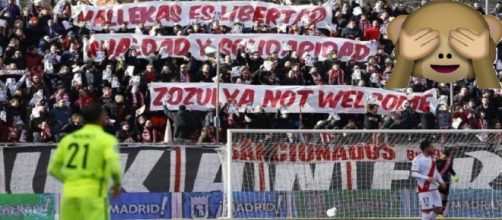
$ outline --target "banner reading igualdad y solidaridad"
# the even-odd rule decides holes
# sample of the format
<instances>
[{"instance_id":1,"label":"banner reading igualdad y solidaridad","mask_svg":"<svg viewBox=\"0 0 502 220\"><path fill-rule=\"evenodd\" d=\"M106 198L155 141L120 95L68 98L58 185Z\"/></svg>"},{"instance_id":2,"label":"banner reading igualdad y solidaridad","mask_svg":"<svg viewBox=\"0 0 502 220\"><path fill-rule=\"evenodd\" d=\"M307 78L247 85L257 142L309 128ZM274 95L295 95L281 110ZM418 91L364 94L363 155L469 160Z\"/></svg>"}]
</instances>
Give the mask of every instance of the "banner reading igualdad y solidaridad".
<instances>
[{"instance_id":1,"label":"banner reading igualdad y solidaridad","mask_svg":"<svg viewBox=\"0 0 502 220\"><path fill-rule=\"evenodd\" d=\"M195 21L202 22L209 22L213 20L218 20L220 24L230 26L237 22L249 27L258 22L271 26L298 24L307 25L314 22L318 27L324 27L331 24L332 18L332 9L327 5L317 6L305 5L289 6L263 2L243 1L219 1L215 2L205 1L152 1L148 2L100 6L78 5L72 7L72 17L75 23L86 22L92 25L92 29L100 30L107 22L111 28L115 29L126 23L132 27L141 24L151 26L159 23L165 26L182 25L188 25Z\"/></svg>"},{"instance_id":2,"label":"banner reading igualdad y solidaridad","mask_svg":"<svg viewBox=\"0 0 502 220\"><path fill-rule=\"evenodd\" d=\"M336 52L338 60L346 61L353 57L356 61L365 61L368 57L376 54L377 50L376 44L371 41L357 41L348 39L338 38L306 36L279 34L232 34L224 35L194 34L187 36L155 36L131 34L97 34L90 37L85 52L85 57L90 58L96 58L98 54L104 52L110 57L118 57L123 56L126 51L132 47L137 49L137 56L143 58L148 57L158 51L163 57L180 57L185 56L187 52L191 53L193 57L200 60L204 60L208 58L205 52L209 46L216 47L219 41L220 52L229 55L234 58L238 55L239 49L248 52L258 52L262 58L266 58L275 53L281 58L286 56L292 51L298 52L300 56L307 54L317 58L320 62L330 57L330 53Z\"/></svg>"},{"instance_id":3,"label":"banner reading igualdad y solidaridad","mask_svg":"<svg viewBox=\"0 0 502 220\"><path fill-rule=\"evenodd\" d=\"M332 85L324 86L274 86L231 84L220 84L219 99L221 103L231 102L236 110L242 112L247 108L259 105L264 108L266 112L275 112L280 108L290 113L366 113L366 103L372 103L380 105L379 114L385 114L398 109L404 101L408 101L412 107L419 111L425 106L436 106L438 102L435 90L429 90L423 93L414 93L410 94L382 89L350 86L336 86ZM216 88L214 83L151 83L149 87L151 96L150 110L155 111L162 110L164 103L171 110L175 110L181 105L189 106L196 110L202 110L214 108L216 101Z\"/></svg>"}]
</instances>

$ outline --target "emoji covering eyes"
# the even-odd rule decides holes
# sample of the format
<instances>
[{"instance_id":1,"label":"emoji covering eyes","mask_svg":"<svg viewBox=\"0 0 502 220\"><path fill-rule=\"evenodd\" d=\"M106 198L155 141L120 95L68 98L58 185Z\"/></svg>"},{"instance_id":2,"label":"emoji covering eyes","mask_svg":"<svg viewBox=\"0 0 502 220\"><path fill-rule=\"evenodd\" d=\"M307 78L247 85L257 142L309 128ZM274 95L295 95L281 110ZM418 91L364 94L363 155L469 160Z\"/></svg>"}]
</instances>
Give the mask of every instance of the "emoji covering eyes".
<instances>
[{"instance_id":1,"label":"emoji covering eyes","mask_svg":"<svg viewBox=\"0 0 502 220\"><path fill-rule=\"evenodd\" d=\"M408 87L411 76L425 78L442 83L450 83L465 79L476 78L477 88L501 88L493 65L496 55L496 45L502 38L502 22L493 16L484 16L466 4L450 1L435 1L429 3L407 16L402 14L391 21L387 28L388 36L395 46L396 62L385 88L389 89L396 88L404 88Z\"/></svg>"}]
</instances>

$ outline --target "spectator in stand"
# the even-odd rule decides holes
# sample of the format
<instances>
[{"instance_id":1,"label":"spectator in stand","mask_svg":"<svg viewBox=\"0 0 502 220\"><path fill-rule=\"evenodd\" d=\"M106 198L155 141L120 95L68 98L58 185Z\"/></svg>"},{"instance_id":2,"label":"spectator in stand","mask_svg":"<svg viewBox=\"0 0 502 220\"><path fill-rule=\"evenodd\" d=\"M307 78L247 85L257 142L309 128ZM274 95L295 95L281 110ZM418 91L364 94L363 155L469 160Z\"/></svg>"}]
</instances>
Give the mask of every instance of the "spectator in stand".
<instances>
[{"instance_id":1,"label":"spectator in stand","mask_svg":"<svg viewBox=\"0 0 502 220\"><path fill-rule=\"evenodd\" d=\"M457 104L462 105L467 103L471 98L467 87L462 87L459 93L454 96L454 102Z\"/></svg>"},{"instance_id":2,"label":"spectator in stand","mask_svg":"<svg viewBox=\"0 0 502 220\"><path fill-rule=\"evenodd\" d=\"M22 121L18 121L18 122L12 124L8 129L9 130L8 135L8 139L7 137L8 142L14 142L12 143L22 142L26 142L27 137L26 136L26 129L25 131L24 125Z\"/></svg>"},{"instance_id":3,"label":"spectator in stand","mask_svg":"<svg viewBox=\"0 0 502 220\"><path fill-rule=\"evenodd\" d=\"M63 127L66 123L70 117L70 108L65 104L65 100L63 99L59 99L52 110L50 110L49 114L53 124L53 129L52 129L55 141L59 141L60 139L60 135L59 135Z\"/></svg>"},{"instance_id":4,"label":"spectator in stand","mask_svg":"<svg viewBox=\"0 0 502 220\"><path fill-rule=\"evenodd\" d=\"M328 71L328 83L331 85L344 85L345 83L345 73L342 68L341 69L339 64L333 64L332 68Z\"/></svg>"},{"instance_id":5,"label":"spectator in stand","mask_svg":"<svg viewBox=\"0 0 502 220\"><path fill-rule=\"evenodd\" d=\"M440 104L438 110L436 111L437 123L437 127L440 129L451 129L452 123L451 117L452 118L451 114L448 109L448 105L446 104Z\"/></svg>"},{"instance_id":6,"label":"spectator in stand","mask_svg":"<svg viewBox=\"0 0 502 220\"><path fill-rule=\"evenodd\" d=\"M378 115L378 112L379 106L374 104L369 104L367 108L367 111L364 118L364 129L377 129L381 128L382 120L381 116Z\"/></svg>"},{"instance_id":7,"label":"spectator in stand","mask_svg":"<svg viewBox=\"0 0 502 220\"><path fill-rule=\"evenodd\" d=\"M260 105L256 105L253 110L254 111L250 112L252 106L248 106L245 110L244 114L246 119L245 124L246 122L246 128L251 129L271 129L272 127L273 122L272 120L265 111Z\"/></svg>"},{"instance_id":8,"label":"spectator in stand","mask_svg":"<svg viewBox=\"0 0 502 220\"><path fill-rule=\"evenodd\" d=\"M473 7L474 9L478 11L483 15L487 14L486 13L484 9L482 7L480 3L481 2L474 2Z\"/></svg>"},{"instance_id":9,"label":"spectator in stand","mask_svg":"<svg viewBox=\"0 0 502 220\"><path fill-rule=\"evenodd\" d=\"M54 142L55 140L55 138L52 130L47 121L43 121L43 122L39 124L40 132L40 142Z\"/></svg>"},{"instance_id":10,"label":"spectator in stand","mask_svg":"<svg viewBox=\"0 0 502 220\"><path fill-rule=\"evenodd\" d=\"M364 31L364 39L367 40L379 40L380 38L380 26L377 19L372 22L372 26Z\"/></svg>"},{"instance_id":11,"label":"spectator in stand","mask_svg":"<svg viewBox=\"0 0 502 220\"><path fill-rule=\"evenodd\" d=\"M497 2L494 8L491 12L490 15L496 16L498 19L502 19L502 2Z\"/></svg>"},{"instance_id":12,"label":"spectator in stand","mask_svg":"<svg viewBox=\"0 0 502 220\"><path fill-rule=\"evenodd\" d=\"M12 23L21 16L21 10L17 4L16 6L16 0L8 0L8 4L5 8L4 7L0 13L4 14L4 16L9 18L8 22ZM6 16L7 15L9 16Z\"/></svg>"},{"instance_id":13,"label":"spectator in stand","mask_svg":"<svg viewBox=\"0 0 502 220\"><path fill-rule=\"evenodd\" d=\"M116 136L117 138L120 142L129 143L135 142L134 137L135 137L134 133L130 130L130 125L126 122L122 122L121 126L119 131L117 131Z\"/></svg>"},{"instance_id":14,"label":"spectator in stand","mask_svg":"<svg viewBox=\"0 0 502 220\"><path fill-rule=\"evenodd\" d=\"M343 129L350 129L354 130L359 129L356 123L353 119L350 119L347 124Z\"/></svg>"},{"instance_id":15,"label":"spectator in stand","mask_svg":"<svg viewBox=\"0 0 502 220\"><path fill-rule=\"evenodd\" d=\"M155 128L150 120L147 120L143 129L142 136L141 134L142 140L142 142L147 143L155 143L160 142L161 138L160 132Z\"/></svg>"},{"instance_id":16,"label":"spectator in stand","mask_svg":"<svg viewBox=\"0 0 502 220\"><path fill-rule=\"evenodd\" d=\"M77 101L73 104L80 109L84 106L86 106L94 102L94 101L93 97L89 93L87 89L83 88L82 88L78 90L78 94L79 98L78 97Z\"/></svg>"},{"instance_id":17,"label":"spectator in stand","mask_svg":"<svg viewBox=\"0 0 502 220\"><path fill-rule=\"evenodd\" d=\"M346 27L342 30L341 37L345 38L354 39L361 39L362 37L362 33L360 29L356 25L356 24L355 20L351 20Z\"/></svg>"},{"instance_id":18,"label":"spectator in stand","mask_svg":"<svg viewBox=\"0 0 502 220\"><path fill-rule=\"evenodd\" d=\"M403 129L415 129L418 125L417 115L414 109L413 109L408 101L403 102L403 103L401 111L402 119L401 125Z\"/></svg>"},{"instance_id":19,"label":"spectator in stand","mask_svg":"<svg viewBox=\"0 0 502 220\"><path fill-rule=\"evenodd\" d=\"M73 114L69 120L62 128L59 136L61 138L67 134L71 133L81 128L83 125L82 117L78 114Z\"/></svg>"},{"instance_id":20,"label":"spectator in stand","mask_svg":"<svg viewBox=\"0 0 502 220\"><path fill-rule=\"evenodd\" d=\"M477 122L479 124L476 127L476 129L489 129L489 125L488 121L486 117L486 112L482 110L479 113L479 118Z\"/></svg>"},{"instance_id":21,"label":"spectator in stand","mask_svg":"<svg viewBox=\"0 0 502 220\"><path fill-rule=\"evenodd\" d=\"M485 117L483 118L485 119L489 122L492 122L495 117L496 113L496 109L493 106L490 100L491 95L490 94L492 93L485 93L482 97L481 101L481 105L476 108L476 115L480 116L482 111L483 112L484 112Z\"/></svg>"},{"instance_id":22,"label":"spectator in stand","mask_svg":"<svg viewBox=\"0 0 502 220\"><path fill-rule=\"evenodd\" d=\"M181 144L186 143L190 143L192 128L192 121L190 113L187 109L186 106L182 105L179 106L179 110L175 113L170 112L167 106L167 103L164 103L164 112L169 119L173 121L173 123L174 127L175 127L173 136L176 143L180 143Z\"/></svg>"},{"instance_id":23,"label":"spectator in stand","mask_svg":"<svg viewBox=\"0 0 502 220\"><path fill-rule=\"evenodd\" d=\"M430 111L430 107L427 105L422 108L423 112L421 116L421 120L420 124L421 129L435 129L436 127L435 117L433 113Z\"/></svg>"}]
</instances>

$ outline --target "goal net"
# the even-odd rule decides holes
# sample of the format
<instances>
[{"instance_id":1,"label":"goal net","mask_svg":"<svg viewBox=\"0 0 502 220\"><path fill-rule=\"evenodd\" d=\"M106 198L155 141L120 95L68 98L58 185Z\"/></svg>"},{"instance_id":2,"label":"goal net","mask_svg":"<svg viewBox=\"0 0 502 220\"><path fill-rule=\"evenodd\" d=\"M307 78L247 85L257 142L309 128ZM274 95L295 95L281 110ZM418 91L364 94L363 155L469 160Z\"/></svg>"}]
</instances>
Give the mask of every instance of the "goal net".
<instances>
[{"instance_id":1,"label":"goal net","mask_svg":"<svg viewBox=\"0 0 502 220\"><path fill-rule=\"evenodd\" d=\"M420 153L419 142L424 139L430 139L437 149L435 155L439 158L442 150L449 149L453 158L453 168L458 178L452 178L448 205L444 214L448 217L471 219L502 219L502 131L474 130L319 130L229 130L227 136L227 144L221 152L223 180L224 184L224 216L234 218L308 218L312 219L333 218L339 219L362 218L413 218L420 217L420 212L415 179L410 177L411 161Z\"/></svg>"}]
</instances>

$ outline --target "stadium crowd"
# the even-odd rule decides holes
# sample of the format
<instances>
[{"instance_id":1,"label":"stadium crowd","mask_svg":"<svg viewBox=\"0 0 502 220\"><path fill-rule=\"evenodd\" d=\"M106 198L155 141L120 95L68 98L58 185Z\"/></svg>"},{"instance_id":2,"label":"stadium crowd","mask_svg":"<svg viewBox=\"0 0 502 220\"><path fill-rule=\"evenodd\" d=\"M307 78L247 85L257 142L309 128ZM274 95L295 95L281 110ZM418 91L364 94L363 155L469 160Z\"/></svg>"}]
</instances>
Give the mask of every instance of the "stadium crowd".
<instances>
[{"instance_id":1,"label":"stadium crowd","mask_svg":"<svg viewBox=\"0 0 502 220\"><path fill-rule=\"evenodd\" d=\"M22 10L13 0L9 0L8 4L2 6L0 20L0 142L54 142L60 140L62 136L79 128L83 124L78 110L89 103L100 102L109 116L108 132L115 134L121 142L163 142L166 135L166 118L170 119L175 141L207 143L215 143L215 110L205 111L191 111L189 106L181 106L179 111L172 111L166 106L164 112L149 112L148 82L212 82L216 74L216 60L200 61L195 59L188 53L182 58L166 58L138 59L134 48L129 49L124 57L106 58L101 62L83 62L83 41L93 33L84 23L70 26L71 2L58 2L59 7L46 6L38 0ZM353 85L369 87L383 87L393 65L392 45L386 34L386 26L393 17L409 13L413 10L412 6L405 3L392 4L382 0L360 6L352 0L333 6L333 22L335 29L316 29L314 24L304 26L294 25L287 27L286 33L294 35L314 35L378 41L379 47L377 54L361 64L353 60L342 62L337 59L337 51L332 51L330 59L307 66L303 58L293 51L287 57L280 59L274 56L264 59L253 53L248 53L242 49L239 58L222 57L221 82L260 85ZM414 78L406 92L420 92L437 87L440 97L440 105L423 113L417 113L405 102L399 110L387 115L377 115L378 106L369 105L366 114L341 114L337 116L325 114L286 114L279 109L273 114L263 113L259 105L240 114L229 110L229 103L222 103L220 114L221 135L222 139L227 128L328 129L415 129L419 128L426 129L473 129L502 128L502 90L478 90L473 81L461 81L454 84L453 106L449 105L450 85ZM133 33L169 35L187 35L194 33L226 34L240 30L238 23L231 27L219 25L218 20L208 24L196 23L186 26L165 27L161 26L147 27L140 25L134 29L128 29L126 25L115 31L105 27L100 33ZM242 33L278 33L282 30L257 23L252 28L243 28ZM134 66L134 75L140 76L140 82L131 82L131 77L124 73L127 66ZM497 3L491 14L502 19L502 3ZM263 71L262 66L265 59L276 63L271 71ZM242 66L240 77L231 77L231 69L236 66ZM481 13L486 13L478 2L474 6ZM354 8L360 7L362 14L353 15ZM502 57L502 48L499 44L498 57ZM113 75L113 81L104 75Z\"/></svg>"}]
</instances>

